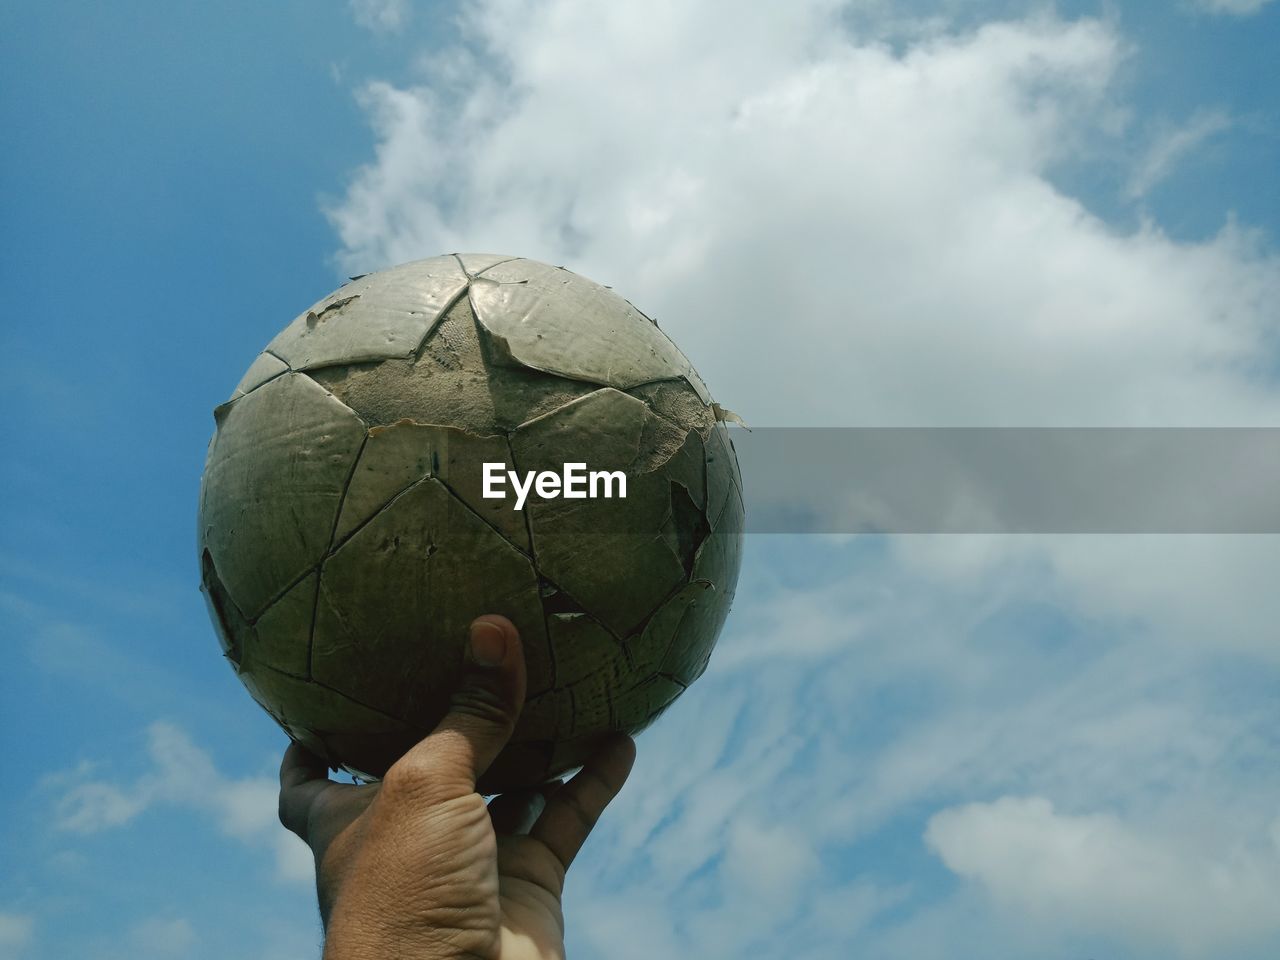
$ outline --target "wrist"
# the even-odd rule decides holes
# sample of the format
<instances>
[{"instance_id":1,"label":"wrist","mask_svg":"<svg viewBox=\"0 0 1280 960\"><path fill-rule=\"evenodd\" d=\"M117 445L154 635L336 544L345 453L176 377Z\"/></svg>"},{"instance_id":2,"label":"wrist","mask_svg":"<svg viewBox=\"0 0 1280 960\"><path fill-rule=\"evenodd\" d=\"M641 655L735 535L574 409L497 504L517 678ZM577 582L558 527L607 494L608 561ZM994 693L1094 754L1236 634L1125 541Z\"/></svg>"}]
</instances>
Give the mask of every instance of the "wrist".
<instances>
[{"instance_id":1,"label":"wrist","mask_svg":"<svg viewBox=\"0 0 1280 960\"><path fill-rule=\"evenodd\" d=\"M326 934L322 960L458 960L469 955L447 946L438 940L434 942L418 937L395 936L382 932L376 932L352 930L341 924L336 924Z\"/></svg>"},{"instance_id":2,"label":"wrist","mask_svg":"<svg viewBox=\"0 0 1280 960\"><path fill-rule=\"evenodd\" d=\"M473 960L477 957L490 955L489 945L478 941L475 931L462 931L442 928L421 923L407 924L401 916L383 923L368 913L345 915L339 909L326 925L323 960Z\"/></svg>"}]
</instances>

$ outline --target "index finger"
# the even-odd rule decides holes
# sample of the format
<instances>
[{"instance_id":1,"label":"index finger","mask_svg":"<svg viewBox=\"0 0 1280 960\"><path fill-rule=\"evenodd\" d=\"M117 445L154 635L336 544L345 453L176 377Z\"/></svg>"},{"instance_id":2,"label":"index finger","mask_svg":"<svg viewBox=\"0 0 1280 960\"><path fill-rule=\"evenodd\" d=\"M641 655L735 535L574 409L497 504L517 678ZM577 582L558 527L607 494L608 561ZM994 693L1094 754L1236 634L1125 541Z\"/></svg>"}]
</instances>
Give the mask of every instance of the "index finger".
<instances>
[{"instance_id":1,"label":"index finger","mask_svg":"<svg viewBox=\"0 0 1280 960\"><path fill-rule=\"evenodd\" d=\"M635 759L635 746L630 737L620 735L610 741L592 757L578 773L549 797L543 812L530 830L529 836L542 842L567 870L608 803L617 795L627 778Z\"/></svg>"},{"instance_id":2,"label":"index finger","mask_svg":"<svg viewBox=\"0 0 1280 960\"><path fill-rule=\"evenodd\" d=\"M327 762L296 741L292 741L284 754L279 772L281 791L290 790L311 781L320 780L327 781L329 767Z\"/></svg>"}]
</instances>

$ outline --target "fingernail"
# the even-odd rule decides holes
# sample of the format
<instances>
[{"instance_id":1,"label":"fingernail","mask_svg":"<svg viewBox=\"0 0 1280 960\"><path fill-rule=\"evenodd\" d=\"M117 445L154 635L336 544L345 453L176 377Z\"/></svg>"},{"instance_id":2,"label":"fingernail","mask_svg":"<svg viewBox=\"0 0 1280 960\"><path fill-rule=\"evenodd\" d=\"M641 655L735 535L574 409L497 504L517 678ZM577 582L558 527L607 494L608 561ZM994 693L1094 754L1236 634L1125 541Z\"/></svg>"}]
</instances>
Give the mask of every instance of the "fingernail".
<instances>
[{"instance_id":1,"label":"fingernail","mask_svg":"<svg viewBox=\"0 0 1280 960\"><path fill-rule=\"evenodd\" d=\"M482 621L472 623L470 633L470 648L473 660L483 665L492 666L499 665L504 660L506 649L506 632L490 621Z\"/></svg>"}]
</instances>

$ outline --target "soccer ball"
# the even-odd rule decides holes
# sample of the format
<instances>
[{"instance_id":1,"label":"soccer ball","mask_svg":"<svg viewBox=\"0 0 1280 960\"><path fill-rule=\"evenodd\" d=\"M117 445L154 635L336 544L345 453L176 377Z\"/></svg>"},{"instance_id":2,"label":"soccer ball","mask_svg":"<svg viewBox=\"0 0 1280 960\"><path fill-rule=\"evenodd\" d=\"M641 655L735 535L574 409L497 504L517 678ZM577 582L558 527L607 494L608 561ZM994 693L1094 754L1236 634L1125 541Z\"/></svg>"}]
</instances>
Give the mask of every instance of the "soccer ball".
<instances>
[{"instance_id":1,"label":"soccer ball","mask_svg":"<svg viewBox=\"0 0 1280 960\"><path fill-rule=\"evenodd\" d=\"M659 716L703 671L732 602L739 569L744 514L737 462L721 409L687 360L652 320L610 290L564 269L521 258L464 254L430 258L354 279L295 318L254 361L228 401L214 410L216 426L201 483L198 533L203 590L226 657L255 700L297 741L358 777L374 779L439 722L459 678L469 622L484 612L507 615L521 632L528 672L528 698L511 742L481 785L489 792L531 785L579 766L610 731L638 732Z\"/></svg>"}]
</instances>

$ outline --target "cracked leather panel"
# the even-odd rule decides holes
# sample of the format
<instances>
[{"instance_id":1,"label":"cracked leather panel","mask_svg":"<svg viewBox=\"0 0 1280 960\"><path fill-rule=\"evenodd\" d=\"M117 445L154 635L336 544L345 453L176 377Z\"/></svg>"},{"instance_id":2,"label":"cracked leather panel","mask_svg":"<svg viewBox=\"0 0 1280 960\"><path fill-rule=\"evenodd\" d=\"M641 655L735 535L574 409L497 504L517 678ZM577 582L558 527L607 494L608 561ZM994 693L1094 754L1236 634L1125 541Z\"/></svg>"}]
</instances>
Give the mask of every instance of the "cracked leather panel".
<instances>
[{"instance_id":1,"label":"cracked leather panel","mask_svg":"<svg viewBox=\"0 0 1280 960\"><path fill-rule=\"evenodd\" d=\"M493 266L473 281L468 295L477 318L501 362L622 389L666 378L684 377L708 405L711 397L689 362L655 323L610 289L566 270L529 260L517 260Z\"/></svg>"},{"instance_id":2,"label":"cracked leather panel","mask_svg":"<svg viewBox=\"0 0 1280 960\"><path fill-rule=\"evenodd\" d=\"M521 630L529 671L528 700L513 739L480 785L482 790L528 786L582 764L613 729L636 733L654 720L705 667L733 597L741 554L742 490L724 408L712 403L687 362L648 317L608 290L558 267L497 255L455 254L353 279L299 317L248 370L231 401L218 408L200 493L200 543L204 587L225 653L252 694L293 738L353 773L376 778L440 719L455 684L470 619L481 612L505 613ZM525 510L482 496L482 462L516 472L561 470L567 461L627 473L628 497L622 500L569 500L531 496Z\"/></svg>"},{"instance_id":3,"label":"cracked leather panel","mask_svg":"<svg viewBox=\"0 0 1280 960\"><path fill-rule=\"evenodd\" d=\"M264 350L252 363L236 387L230 399L235 400L257 388L266 382L288 371L288 365L278 357Z\"/></svg>"},{"instance_id":4,"label":"cracked leather panel","mask_svg":"<svg viewBox=\"0 0 1280 960\"><path fill-rule=\"evenodd\" d=\"M304 311L269 344L267 349L297 372L331 365L413 355L441 317L466 291L468 279L453 256L444 256L416 262L356 279Z\"/></svg>"},{"instance_id":5,"label":"cracked leather panel","mask_svg":"<svg viewBox=\"0 0 1280 960\"><path fill-rule=\"evenodd\" d=\"M355 414L305 375L289 373L216 410L217 430L206 468L206 486L199 524L202 547L209 550L229 595L248 619L255 619L276 597L321 560L326 551L355 453L365 438L365 426Z\"/></svg>"},{"instance_id":6,"label":"cracked leather panel","mask_svg":"<svg viewBox=\"0 0 1280 960\"><path fill-rule=\"evenodd\" d=\"M438 426L404 419L384 427L371 428L346 494L336 530L335 543L340 543L413 483L427 476L435 477L481 518L521 551L529 553L530 545L523 516L503 501L483 498L482 474L476 465L486 462L502 463L505 469L510 469L508 444L504 436L479 436L454 427Z\"/></svg>"},{"instance_id":7,"label":"cracked leather panel","mask_svg":"<svg viewBox=\"0 0 1280 960\"><path fill-rule=\"evenodd\" d=\"M596 619L620 637L628 634L685 578L683 563L660 533L659 523L670 510L670 481L660 468L662 451L669 461L682 447L684 438L676 428L657 417L640 401L614 389L603 389L523 425L512 436L513 458L521 471L558 471L566 461L585 462L591 470L627 473L627 499L531 499L527 506L539 568L573 597ZM627 557L628 589L620 591L612 577L601 574L617 563L617 557ZM666 432L653 431L644 445L641 438L659 424Z\"/></svg>"},{"instance_id":8,"label":"cracked leather panel","mask_svg":"<svg viewBox=\"0 0 1280 960\"><path fill-rule=\"evenodd\" d=\"M378 703L386 712L427 733L439 720L457 682L470 621L481 611L509 616L525 638L531 689L549 685L548 669L536 575L530 561L451 494L437 479L428 476L410 488L339 547L323 566L310 670L316 679L365 703Z\"/></svg>"},{"instance_id":9,"label":"cracked leather panel","mask_svg":"<svg viewBox=\"0 0 1280 960\"><path fill-rule=\"evenodd\" d=\"M528 420L597 389L596 385L526 369L495 368L487 358L468 302L460 300L423 345L417 358L397 359L316 370L313 377L373 425L389 425L406 417L421 423L448 425L479 435L508 431Z\"/></svg>"}]
</instances>

